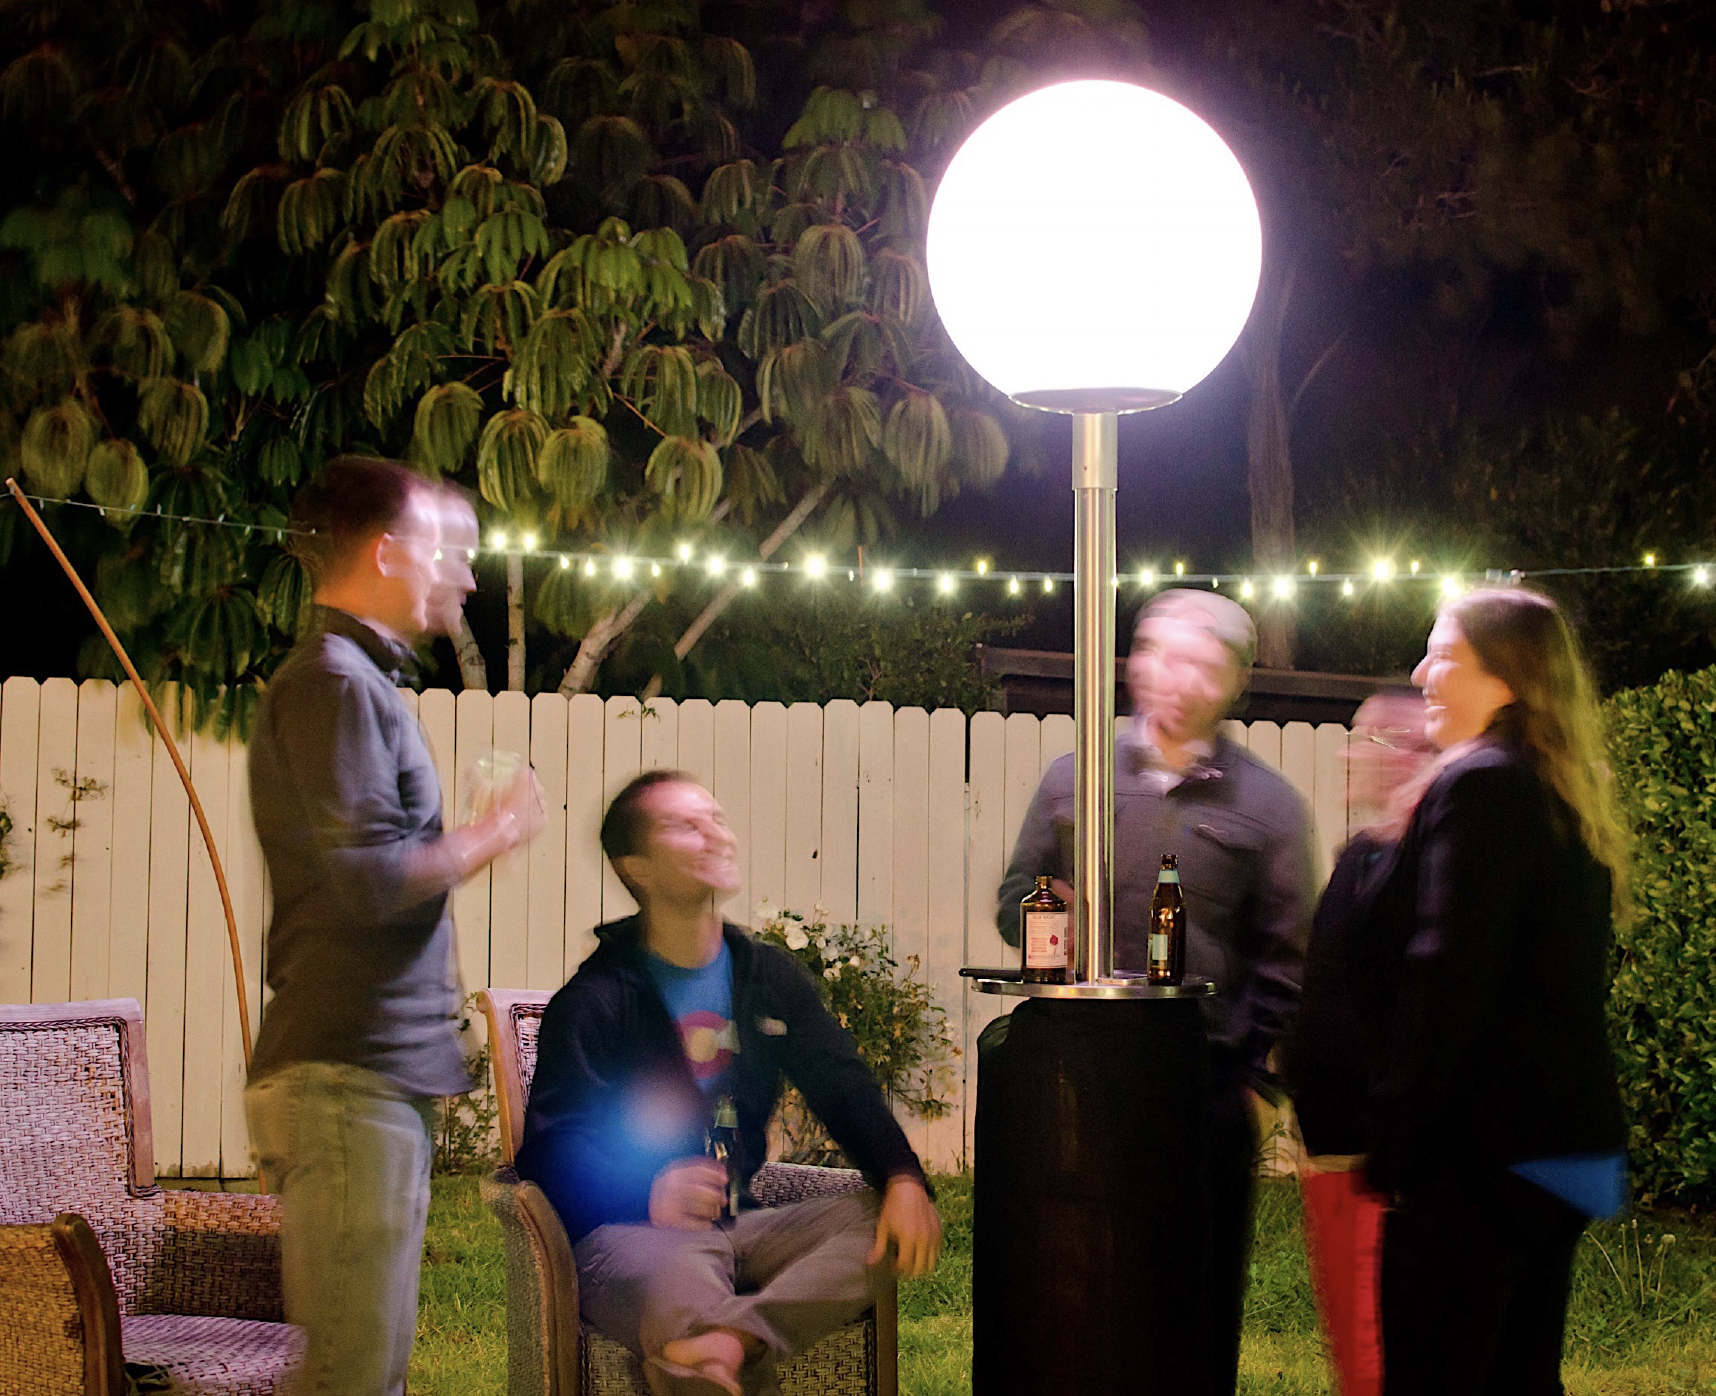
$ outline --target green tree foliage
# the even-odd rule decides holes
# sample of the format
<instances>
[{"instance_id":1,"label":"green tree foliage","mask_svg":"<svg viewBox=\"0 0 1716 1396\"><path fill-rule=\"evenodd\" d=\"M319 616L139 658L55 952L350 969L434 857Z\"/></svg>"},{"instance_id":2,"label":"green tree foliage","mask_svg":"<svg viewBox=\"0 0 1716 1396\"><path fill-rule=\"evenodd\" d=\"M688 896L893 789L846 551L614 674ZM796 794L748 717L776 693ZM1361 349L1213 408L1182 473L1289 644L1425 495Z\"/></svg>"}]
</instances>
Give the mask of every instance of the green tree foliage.
<instances>
[{"instance_id":1,"label":"green tree foliage","mask_svg":"<svg viewBox=\"0 0 1716 1396\"><path fill-rule=\"evenodd\" d=\"M1609 742L1619 789L1635 835L1635 922L1617 934L1618 961L1611 998L1612 1035L1632 1132L1631 1158L1640 1189L1648 1195L1704 1204L1716 1199L1716 996L1709 971L1716 948L1716 669L1689 674L1670 672L1656 686L1619 693L1608 703Z\"/></svg>"},{"instance_id":2,"label":"green tree foliage","mask_svg":"<svg viewBox=\"0 0 1716 1396\"><path fill-rule=\"evenodd\" d=\"M134 10L97 0L84 7L27 6L0 45L0 120L33 162L24 196L0 224L5 381L0 441L33 491L105 505L112 528L94 560L101 597L151 677L187 681L208 713L237 719L302 622L306 582L279 534L291 492L339 451L381 452L475 486L493 524L567 546L663 552L685 537L738 557L789 522L839 550L891 530L897 506L928 514L963 488L994 483L1009 455L992 397L954 354L931 310L922 263L926 179L917 166L971 120L976 72L907 63L931 52L937 23L916 0L866 6L807 31L795 6L749 13L747 37L704 25L699 7L402 0L310 7L267 3L222 29L188 4ZM652 604L683 621L707 596L598 586L550 573L531 609L541 627L581 642L569 687L592 686L610 646ZM155 508L242 526L186 526L153 517ZM754 44L771 64L764 91Z\"/></svg>"}]
</instances>

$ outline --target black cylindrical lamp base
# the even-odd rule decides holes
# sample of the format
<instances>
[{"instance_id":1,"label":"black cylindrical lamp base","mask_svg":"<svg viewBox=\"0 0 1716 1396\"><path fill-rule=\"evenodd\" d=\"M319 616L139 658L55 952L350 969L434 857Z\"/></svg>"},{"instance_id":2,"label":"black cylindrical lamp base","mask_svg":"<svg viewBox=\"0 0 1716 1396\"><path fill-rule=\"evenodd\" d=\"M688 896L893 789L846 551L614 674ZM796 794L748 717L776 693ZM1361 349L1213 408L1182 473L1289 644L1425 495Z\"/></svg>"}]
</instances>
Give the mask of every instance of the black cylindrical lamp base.
<instances>
[{"instance_id":1,"label":"black cylindrical lamp base","mask_svg":"<svg viewBox=\"0 0 1716 1396\"><path fill-rule=\"evenodd\" d=\"M1194 1000L1076 1001L1030 998L980 1040L974 1183L973 1396L1182 1396L1207 1390L1209 1052L1199 1006Z\"/></svg>"}]
</instances>

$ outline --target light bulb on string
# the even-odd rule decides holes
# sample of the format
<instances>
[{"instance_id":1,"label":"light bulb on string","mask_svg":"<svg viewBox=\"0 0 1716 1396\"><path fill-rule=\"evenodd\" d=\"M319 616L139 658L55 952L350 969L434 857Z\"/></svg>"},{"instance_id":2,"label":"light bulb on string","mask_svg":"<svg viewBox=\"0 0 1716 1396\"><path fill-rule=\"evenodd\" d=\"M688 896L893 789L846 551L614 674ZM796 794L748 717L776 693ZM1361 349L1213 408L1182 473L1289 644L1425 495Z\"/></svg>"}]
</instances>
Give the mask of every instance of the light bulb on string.
<instances>
[{"instance_id":1,"label":"light bulb on string","mask_svg":"<svg viewBox=\"0 0 1716 1396\"><path fill-rule=\"evenodd\" d=\"M1150 568L1146 568L1141 571L1140 578L1141 584L1146 587L1153 587L1155 584L1156 576L1154 570Z\"/></svg>"},{"instance_id":2,"label":"light bulb on string","mask_svg":"<svg viewBox=\"0 0 1716 1396\"><path fill-rule=\"evenodd\" d=\"M1009 578L1007 591L1008 590L1009 595L1018 596L1021 590L1020 582L1017 576Z\"/></svg>"},{"instance_id":3,"label":"light bulb on string","mask_svg":"<svg viewBox=\"0 0 1716 1396\"><path fill-rule=\"evenodd\" d=\"M1250 600L1254 598L1255 590L1252 582L1248 578L1242 582L1240 590L1240 595L1243 600Z\"/></svg>"},{"instance_id":4,"label":"light bulb on string","mask_svg":"<svg viewBox=\"0 0 1716 1396\"><path fill-rule=\"evenodd\" d=\"M1710 572L1706 566L1700 565L1694 568L1692 575L1692 581L1695 586L1707 588L1710 584Z\"/></svg>"},{"instance_id":5,"label":"light bulb on string","mask_svg":"<svg viewBox=\"0 0 1716 1396\"><path fill-rule=\"evenodd\" d=\"M492 548L498 551L505 551L507 544L507 534L502 530L497 529L491 533L490 543Z\"/></svg>"},{"instance_id":6,"label":"light bulb on string","mask_svg":"<svg viewBox=\"0 0 1716 1396\"><path fill-rule=\"evenodd\" d=\"M975 570L979 578L987 576L989 569L989 562L987 558L978 558L975 564Z\"/></svg>"},{"instance_id":7,"label":"light bulb on string","mask_svg":"<svg viewBox=\"0 0 1716 1396\"><path fill-rule=\"evenodd\" d=\"M944 572L937 577L937 591L943 595L951 595L955 589L954 577L950 573Z\"/></svg>"},{"instance_id":8,"label":"light bulb on string","mask_svg":"<svg viewBox=\"0 0 1716 1396\"><path fill-rule=\"evenodd\" d=\"M1352 597L1355 593L1355 588L1352 581L1349 579L1343 581L1341 591L1342 597Z\"/></svg>"},{"instance_id":9,"label":"light bulb on string","mask_svg":"<svg viewBox=\"0 0 1716 1396\"><path fill-rule=\"evenodd\" d=\"M1643 560L1645 568L1654 568L1656 565L1656 555L1653 553L1646 553Z\"/></svg>"},{"instance_id":10,"label":"light bulb on string","mask_svg":"<svg viewBox=\"0 0 1716 1396\"><path fill-rule=\"evenodd\" d=\"M662 575L661 566L659 562L651 562L651 577L658 578Z\"/></svg>"},{"instance_id":11,"label":"light bulb on string","mask_svg":"<svg viewBox=\"0 0 1716 1396\"><path fill-rule=\"evenodd\" d=\"M1052 594L1055 589L1054 579L1050 577L1044 577L1042 580L1042 588L1045 594Z\"/></svg>"},{"instance_id":12,"label":"light bulb on string","mask_svg":"<svg viewBox=\"0 0 1716 1396\"><path fill-rule=\"evenodd\" d=\"M718 577L724 574L726 566L726 561L724 557L713 555L706 561L706 569L711 577Z\"/></svg>"},{"instance_id":13,"label":"light bulb on string","mask_svg":"<svg viewBox=\"0 0 1716 1396\"><path fill-rule=\"evenodd\" d=\"M628 580L633 576L634 564L631 558L622 556L614 559L612 566L614 578L622 580Z\"/></svg>"},{"instance_id":14,"label":"light bulb on string","mask_svg":"<svg viewBox=\"0 0 1716 1396\"><path fill-rule=\"evenodd\" d=\"M752 567L747 566L742 572L740 577L741 585L747 588L751 588L755 586L757 581L757 575L756 570Z\"/></svg>"},{"instance_id":15,"label":"light bulb on string","mask_svg":"<svg viewBox=\"0 0 1716 1396\"><path fill-rule=\"evenodd\" d=\"M827 564L825 557L819 554L811 554L806 557L803 564L804 573L809 579L820 580L826 576Z\"/></svg>"},{"instance_id":16,"label":"light bulb on string","mask_svg":"<svg viewBox=\"0 0 1716 1396\"><path fill-rule=\"evenodd\" d=\"M564 554L559 555L558 564L561 570L565 570L569 569L571 564L570 558Z\"/></svg>"},{"instance_id":17,"label":"light bulb on string","mask_svg":"<svg viewBox=\"0 0 1716 1396\"><path fill-rule=\"evenodd\" d=\"M1458 575L1450 574L1441 577L1440 589L1443 596L1451 599L1457 597L1463 593L1465 589L1464 583Z\"/></svg>"},{"instance_id":18,"label":"light bulb on string","mask_svg":"<svg viewBox=\"0 0 1716 1396\"><path fill-rule=\"evenodd\" d=\"M894 578L891 570L885 569L877 569L873 575L872 585L877 592L888 592L892 587Z\"/></svg>"},{"instance_id":19,"label":"light bulb on string","mask_svg":"<svg viewBox=\"0 0 1716 1396\"><path fill-rule=\"evenodd\" d=\"M1175 577L1184 577L1186 570L1186 564L1182 561L1177 561L1174 566Z\"/></svg>"},{"instance_id":20,"label":"light bulb on string","mask_svg":"<svg viewBox=\"0 0 1716 1396\"><path fill-rule=\"evenodd\" d=\"M1409 563L1410 574L1415 577L1419 575L1421 565L1419 560L1413 559Z\"/></svg>"},{"instance_id":21,"label":"light bulb on string","mask_svg":"<svg viewBox=\"0 0 1716 1396\"><path fill-rule=\"evenodd\" d=\"M1380 558L1374 561L1372 565L1372 577L1378 582L1386 583L1393 579L1396 569L1392 559Z\"/></svg>"},{"instance_id":22,"label":"light bulb on string","mask_svg":"<svg viewBox=\"0 0 1716 1396\"><path fill-rule=\"evenodd\" d=\"M1296 584L1292 578L1284 576L1274 578L1272 585L1272 593L1278 600L1287 600L1292 598L1296 591Z\"/></svg>"},{"instance_id":23,"label":"light bulb on string","mask_svg":"<svg viewBox=\"0 0 1716 1396\"><path fill-rule=\"evenodd\" d=\"M693 545L688 542L681 542L677 548L677 554L681 563L689 563L693 560L694 552Z\"/></svg>"},{"instance_id":24,"label":"light bulb on string","mask_svg":"<svg viewBox=\"0 0 1716 1396\"><path fill-rule=\"evenodd\" d=\"M1308 574L1313 577L1317 577L1319 570L1319 562L1315 559L1308 561L1307 568Z\"/></svg>"},{"instance_id":25,"label":"light bulb on string","mask_svg":"<svg viewBox=\"0 0 1716 1396\"><path fill-rule=\"evenodd\" d=\"M585 577L592 578L597 575L597 565L594 559L586 559L583 570Z\"/></svg>"},{"instance_id":26,"label":"light bulb on string","mask_svg":"<svg viewBox=\"0 0 1716 1396\"><path fill-rule=\"evenodd\" d=\"M537 536L532 532L525 532L522 537L522 547L525 552L530 552L534 550L537 544Z\"/></svg>"}]
</instances>

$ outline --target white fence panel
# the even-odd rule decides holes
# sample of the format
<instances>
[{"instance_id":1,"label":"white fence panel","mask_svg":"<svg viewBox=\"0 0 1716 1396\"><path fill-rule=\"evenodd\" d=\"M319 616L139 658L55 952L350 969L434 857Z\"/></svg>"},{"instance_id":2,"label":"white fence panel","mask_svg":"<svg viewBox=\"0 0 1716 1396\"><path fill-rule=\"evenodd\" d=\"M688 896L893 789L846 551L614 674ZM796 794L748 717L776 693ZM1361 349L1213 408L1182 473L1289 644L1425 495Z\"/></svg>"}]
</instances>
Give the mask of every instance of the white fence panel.
<instances>
[{"instance_id":1,"label":"white fence panel","mask_svg":"<svg viewBox=\"0 0 1716 1396\"><path fill-rule=\"evenodd\" d=\"M1071 718L899 709L884 703L793 704L654 700L433 691L401 698L420 723L442 782L449 826L463 815L474 761L498 749L528 753L543 785L550 821L540 841L454 894L464 983L556 988L590 951L594 926L634 909L599 852L598 827L607 800L640 769L678 765L709 784L738 834L743 885L728 908L735 920L755 920L757 902L889 926L895 955L916 957L961 1049L947 1118L905 1121L913 1144L934 1168L970 1164L978 1034L1008 1003L972 993L956 973L962 964L1007 964L1017 953L996 932L996 889L1042 772L1073 745ZM130 687L9 679L0 690L0 789L14 822L11 874L0 880L0 1002L125 995L145 1004L158 1167L163 1174L239 1174L250 1169L242 1108L243 1064L225 928L209 864L163 741L149 733ZM245 988L254 1025L264 1005L267 878L250 813L244 749L198 736L183 742L227 871L245 962ZM1286 776L1307 800L1322 870L1347 837L1345 727L1230 723L1227 732Z\"/></svg>"}]
</instances>

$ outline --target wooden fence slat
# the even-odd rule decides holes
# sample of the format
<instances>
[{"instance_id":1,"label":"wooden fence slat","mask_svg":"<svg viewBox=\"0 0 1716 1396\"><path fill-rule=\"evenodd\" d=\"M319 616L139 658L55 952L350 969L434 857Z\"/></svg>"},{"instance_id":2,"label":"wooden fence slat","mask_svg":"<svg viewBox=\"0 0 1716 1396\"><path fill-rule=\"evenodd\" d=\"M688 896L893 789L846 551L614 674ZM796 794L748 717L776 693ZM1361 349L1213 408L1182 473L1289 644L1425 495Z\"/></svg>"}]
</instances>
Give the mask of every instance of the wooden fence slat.
<instances>
[{"instance_id":1,"label":"wooden fence slat","mask_svg":"<svg viewBox=\"0 0 1716 1396\"><path fill-rule=\"evenodd\" d=\"M1316 762L1315 729L1308 723L1295 721L1285 724L1281 731L1281 772L1304 800L1309 814L1315 818ZM1317 849L1313 823L1313 850Z\"/></svg>"},{"instance_id":2,"label":"wooden fence slat","mask_svg":"<svg viewBox=\"0 0 1716 1396\"><path fill-rule=\"evenodd\" d=\"M486 867L457 887L452 899L462 991L466 995L490 984L490 906L492 871ZM485 691L465 689L456 696L454 730L452 824L462 823L471 801L470 780L475 762L492 751L494 744L494 706L492 696Z\"/></svg>"},{"instance_id":3,"label":"wooden fence slat","mask_svg":"<svg viewBox=\"0 0 1716 1396\"><path fill-rule=\"evenodd\" d=\"M1027 811L1047 767L1041 756L1041 724L1034 716L1020 713L1008 715L1005 724L1005 788L1004 792L1005 808L1003 844L1010 860Z\"/></svg>"},{"instance_id":4,"label":"wooden fence slat","mask_svg":"<svg viewBox=\"0 0 1716 1396\"><path fill-rule=\"evenodd\" d=\"M787 791L788 711L778 702L757 703L751 711L750 770L750 856L749 903L745 909L746 918L755 927L768 918L762 913L765 906L778 911L786 905ZM793 908L808 913L811 907Z\"/></svg>"},{"instance_id":5,"label":"wooden fence slat","mask_svg":"<svg viewBox=\"0 0 1716 1396\"><path fill-rule=\"evenodd\" d=\"M108 956L108 994L135 999L141 1006L147 1003L148 977L149 874L151 862L153 793L153 745L140 697L128 683L118 690L115 732L115 757L112 795L113 845L110 888L111 928ZM177 783L177 777L169 769L167 777Z\"/></svg>"},{"instance_id":6,"label":"wooden fence slat","mask_svg":"<svg viewBox=\"0 0 1716 1396\"><path fill-rule=\"evenodd\" d=\"M501 988L520 989L527 987L530 877L530 853L519 849L499 859L492 865L488 978L483 983ZM521 762L529 759L531 748L531 700L521 691L505 691L494 696L493 725L495 752L516 755ZM468 993L481 985L467 984Z\"/></svg>"},{"instance_id":7,"label":"wooden fence slat","mask_svg":"<svg viewBox=\"0 0 1716 1396\"><path fill-rule=\"evenodd\" d=\"M567 759L564 779L567 805L565 832L565 933L563 974L568 979L596 945L594 929L602 920L603 857L599 845L599 831L603 810L604 708L602 698L588 693L571 696L567 706Z\"/></svg>"},{"instance_id":8,"label":"wooden fence slat","mask_svg":"<svg viewBox=\"0 0 1716 1396\"><path fill-rule=\"evenodd\" d=\"M615 696L606 700L604 725L603 808L641 769L642 718L640 704L636 698ZM602 873L602 921L609 921L630 915L637 910L635 901L624 888L612 868L604 862Z\"/></svg>"},{"instance_id":9,"label":"wooden fence slat","mask_svg":"<svg viewBox=\"0 0 1716 1396\"><path fill-rule=\"evenodd\" d=\"M35 679L15 676L5 680L0 705L0 798L13 824L5 849L8 860L8 875L0 880L0 1003L30 1002L33 926L35 910L35 848L36 842L38 751L41 691Z\"/></svg>"},{"instance_id":10,"label":"wooden fence slat","mask_svg":"<svg viewBox=\"0 0 1716 1396\"><path fill-rule=\"evenodd\" d=\"M145 1016L150 1075L156 1167L164 1176L178 1176L181 1168L185 1007L184 1000L188 923L190 813L188 800L160 731L153 738L151 833L148 882L149 911ZM170 723L179 708L174 692L158 705Z\"/></svg>"},{"instance_id":11,"label":"wooden fence slat","mask_svg":"<svg viewBox=\"0 0 1716 1396\"><path fill-rule=\"evenodd\" d=\"M640 770L671 769L678 767L679 727L678 706L674 699L657 697L641 708L640 719Z\"/></svg>"},{"instance_id":12,"label":"wooden fence slat","mask_svg":"<svg viewBox=\"0 0 1716 1396\"><path fill-rule=\"evenodd\" d=\"M857 920L859 757L859 710L856 703L846 699L829 702L823 712L822 755L820 901L834 922L847 923Z\"/></svg>"},{"instance_id":13,"label":"wooden fence slat","mask_svg":"<svg viewBox=\"0 0 1716 1396\"><path fill-rule=\"evenodd\" d=\"M956 1044L964 1041L964 985L958 973L962 962L966 896L966 718L959 709L938 709L930 715L928 858L935 875L929 881L928 914L928 953L924 962L925 978L947 1009L951 1034ZM952 1113L927 1123L925 1163L932 1168L955 1170L964 1165L964 1121Z\"/></svg>"},{"instance_id":14,"label":"wooden fence slat","mask_svg":"<svg viewBox=\"0 0 1716 1396\"><path fill-rule=\"evenodd\" d=\"M1317 727L1314 734L1317 773L1313 810L1314 839L1319 853L1319 876L1324 879L1332 870L1335 860L1348 838L1347 775L1346 757L1348 728L1338 723L1324 723Z\"/></svg>"},{"instance_id":15,"label":"wooden fence slat","mask_svg":"<svg viewBox=\"0 0 1716 1396\"><path fill-rule=\"evenodd\" d=\"M891 924L893 919L893 862L894 854L893 815L894 710L888 702L870 701L859 709L858 869L856 916L864 924Z\"/></svg>"},{"instance_id":16,"label":"wooden fence slat","mask_svg":"<svg viewBox=\"0 0 1716 1396\"><path fill-rule=\"evenodd\" d=\"M74 1000L107 998L111 944L115 742L118 706L116 688L110 680L90 679L80 685L77 692L76 826L72 836L72 931L69 997Z\"/></svg>"},{"instance_id":17,"label":"wooden fence slat","mask_svg":"<svg viewBox=\"0 0 1716 1396\"><path fill-rule=\"evenodd\" d=\"M1011 849L1007 839L1007 720L997 713L985 712L974 715L969 726L969 812L967 820L967 884L964 964L1000 967L1008 962L1009 951L996 926L996 893ZM961 1157L968 1160L973 1154L978 1035L1010 1006L999 997L977 993L968 980L959 982L964 1014L963 1054L956 1067L962 1116Z\"/></svg>"},{"instance_id":18,"label":"wooden fence slat","mask_svg":"<svg viewBox=\"0 0 1716 1396\"><path fill-rule=\"evenodd\" d=\"M1249 749L1247 724L1237 720L1230 719L1222 721L1218 726L1219 734L1243 749Z\"/></svg>"},{"instance_id":19,"label":"wooden fence slat","mask_svg":"<svg viewBox=\"0 0 1716 1396\"><path fill-rule=\"evenodd\" d=\"M737 860L741 884L724 908L725 914L739 923L755 926L755 899L752 887L751 774L751 707L744 702L724 699L714 707L711 791L724 810L738 843Z\"/></svg>"},{"instance_id":20,"label":"wooden fence slat","mask_svg":"<svg viewBox=\"0 0 1716 1396\"><path fill-rule=\"evenodd\" d=\"M822 824L823 710L818 704L800 701L788 707L785 779L785 839L783 905L808 915L821 903L821 872Z\"/></svg>"},{"instance_id":21,"label":"wooden fence slat","mask_svg":"<svg viewBox=\"0 0 1716 1396\"><path fill-rule=\"evenodd\" d=\"M531 700L529 714L529 757L542 790L548 822L523 856L528 859L528 934L524 987L535 990L555 990L563 981L567 931L566 898L568 743L568 702L557 692L541 692Z\"/></svg>"},{"instance_id":22,"label":"wooden fence slat","mask_svg":"<svg viewBox=\"0 0 1716 1396\"><path fill-rule=\"evenodd\" d=\"M64 1002L69 996L71 976L73 828L79 802L73 798L76 763L76 686L69 678L50 678L42 685L37 758L37 809L34 863L34 914L30 997L33 1002Z\"/></svg>"},{"instance_id":23,"label":"wooden fence slat","mask_svg":"<svg viewBox=\"0 0 1716 1396\"><path fill-rule=\"evenodd\" d=\"M714 737L715 706L706 699L690 699L678 704L679 736L676 764L714 794Z\"/></svg>"},{"instance_id":24,"label":"wooden fence slat","mask_svg":"<svg viewBox=\"0 0 1716 1396\"><path fill-rule=\"evenodd\" d=\"M193 818L187 837L190 845L187 899L187 939L185 948L183 1122L181 1173L188 1177L220 1176L222 1053L225 1008L235 995L224 914L207 845ZM185 743L192 779L219 850L227 843L230 762L228 745L205 733L196 733Z\"/></svg>"},{"instance_id":25,"label":"wooden fence slat","mask_svg":"<svg viewBox=\"0 0 1716 1396\"><path fill-rule=\"evenodd\" d=\"M236 741L229 750L227 835L223 855L239 933L249 1018L253 1034L260 1025L262 1004L263 943L266 911L265 865L249 804L248 750ZM246 1075L240 1024L230 966L223 963L225 983L222 1049L220 1173L224 1177L245 1176L253 1172L243 1100Z\"/></svg>"},{"instance_id":26,"label":"wooden fence slat","mask_svg":"<svg viewBox=\"0 0 1716 1396\"><path fill-rule=\"evenodd\" d=\"M894 818L892 943L895 958L903 964L910 955L918 957L921 978L929 983L929 928L930 714L920 707L899 708L894 715ZM927 1162L927 1123L908 1116L901 1121L915 1150ZM951 1030L957 1017L959 999L939 998L939 1002L948 1010Z\"/></svg>"},{"instance_id":27,"label":"wooden fence slat","mask_svg":"<svg viewBox=\"0 0 1716 1396\"><path fill-rule=\"evenodd\" d=\"M1052 763L1061 756L1072 752L1075 739L1075 725L1072 716L1064 714L1049 714L1042 719L1040 733L1040 772L1045 773Z\"/></svg>"},{"instance_id":28,"label":"wooden fence slat","mask_svg":"<svg viewBox=\"0 0 1716 1396\"><path fill-rule=\"evenodd\" d=\"M419 697L417 712L419 727L434 762L442 795L442 822L444 830L451 830L459 822L456 801L457 785L455 751L457 715L456 695L448 689L425 690Z\"/></svg>"},{"instance_id":29,"label":"wooden fence slat","mask_svg":"<svg viewBox=\"0 0 1716 1396\"><path fill-rule=\"evenodd\" d=\"M1258 721L1248 725L1246 729L1247 746L1252 755L1277 770L1281 768L1282 754L1280 725L1269 721Z\"/></svg>"}]
</instances>

